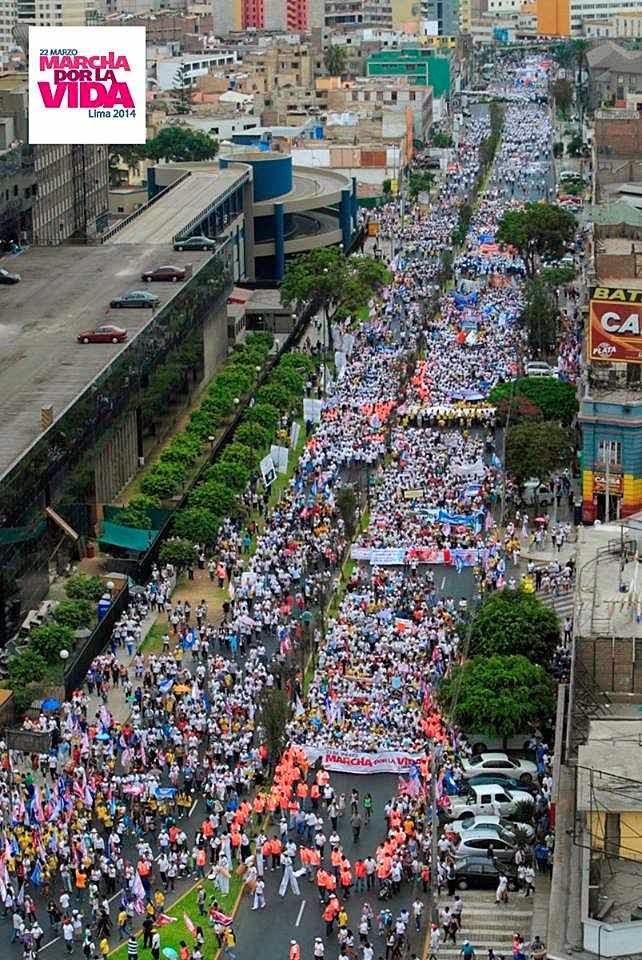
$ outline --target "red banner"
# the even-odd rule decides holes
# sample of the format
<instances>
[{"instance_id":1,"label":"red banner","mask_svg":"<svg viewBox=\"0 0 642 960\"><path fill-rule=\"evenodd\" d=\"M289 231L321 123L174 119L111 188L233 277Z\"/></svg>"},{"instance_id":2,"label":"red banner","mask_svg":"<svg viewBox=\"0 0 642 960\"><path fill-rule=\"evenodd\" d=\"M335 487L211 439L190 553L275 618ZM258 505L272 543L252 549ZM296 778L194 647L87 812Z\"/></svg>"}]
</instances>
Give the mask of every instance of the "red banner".
<instances>
[{"instance_id":1,"label":"red banner","mask_svg":"<svg viewBox=\"0 0 642 960\"><path fill-rule=\"evenodd\" d=\"M590 303L589 328L589 354L591 362L617 362L642 363L642 303L623 302L619 300L600 300L592 299Z\"/></svg>"}]
</instances>

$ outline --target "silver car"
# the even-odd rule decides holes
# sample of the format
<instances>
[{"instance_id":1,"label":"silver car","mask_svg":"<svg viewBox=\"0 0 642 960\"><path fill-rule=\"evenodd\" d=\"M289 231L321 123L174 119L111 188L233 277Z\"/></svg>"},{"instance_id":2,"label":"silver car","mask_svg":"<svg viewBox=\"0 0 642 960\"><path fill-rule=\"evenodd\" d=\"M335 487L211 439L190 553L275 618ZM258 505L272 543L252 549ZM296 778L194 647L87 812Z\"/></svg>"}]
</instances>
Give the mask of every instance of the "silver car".
<instances>
[{"instance_id":1,"label":"silver car","mask_svg":"<svg viewBox=\"0 0 642 960\"><path fill-rule=\"evenodd\" d=\"M454 851L456 858L472 856L494 856L496 860L512 862L517 845L513 837L505 832L500 833L492 831L474 831L470 834L462 836L461 841ZM492 846L492 852L488 852Z\"/></svg>"},{"instance_id":2,"label":"silver car","mask_svg":"<svg viewBox=\"0 0 642 960\"><path fill-rule=\"evenodd\" d=\"M498 774L502 776L516 778L525 782L531 782L537 777L537 765L531 761L520 758L512 759L504 752L486 752L476 756L462 761L463 775L464 779L470 779L481 774Z\"/></svg>"}]
</instances>

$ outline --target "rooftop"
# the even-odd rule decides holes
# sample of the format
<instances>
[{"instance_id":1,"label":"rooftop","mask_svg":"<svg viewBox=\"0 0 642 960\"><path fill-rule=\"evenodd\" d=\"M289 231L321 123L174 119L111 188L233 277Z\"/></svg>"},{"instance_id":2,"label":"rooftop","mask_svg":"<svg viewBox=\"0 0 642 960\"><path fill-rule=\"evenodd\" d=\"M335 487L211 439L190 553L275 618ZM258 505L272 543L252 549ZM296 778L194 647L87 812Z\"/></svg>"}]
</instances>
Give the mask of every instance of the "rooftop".
<instances>
[{"instance_id":1,"label":"rooftop","mask_svg":"<svg viewBox=\"0 0 642 960\"><path fill-rule=\"evenodd\" d=\"M642 213L630 204L623 201L612 203L589 207L585 212L585 218L587 222L592 222L599 225L613 225L626 224L630 226L642 226Z\"/></svg>"},{"instance_id":2,"label":"rooftop","mask_svg":"<svg viewBox=\"0 0 642 960\"><path fill-rule=\"evenodd\" d=\"M213 165L208 171L191 171L186 179L171 188L144 212L144 216L132 218L131 222L107 241L108 245L139 244L167 244L173 242L173 237L196 218L211 204L242 180L241 171L230 169L221 170Z\"/></svg>"},{"instance_id":3,"label":"rooftop","mask_svg":"<svg viewBox=\"0 0 642 960\"><path fill-rule=\"evenodd\" d=\"M128 328L130 341L151 321L152 310L109 311L109 300L128 290L141 288L140 272L152 266L192 263L196 272L211 256L204 252L175 253L169 245L106 245L98 247L67 246L32 248L20 255L1 259L2 266L21 275L21 283L2 287L2 312L0 316L0 406L4 426L0 434L0 477L4 475L41 435L40 412L43 404L53 403L56 419L116 357L127 349L127 344L77 344L76 336L98 323L109 321ZM161 308L183 289L183 284L155 283L152 290L161 299Z\"/></svg>"},{"instance_id":4,"label":"rooftop","mask_svg":"<svg viewBox=\"0 0 642 960\"><path fill-rule=\"evenodd\" d=\"M611 40L607 40L588 50L586 55L588 64L590 69L601 69L615 70L626 73L642 74L642 50L630 50L619 45Z\"/></svg>"}]
</instances>

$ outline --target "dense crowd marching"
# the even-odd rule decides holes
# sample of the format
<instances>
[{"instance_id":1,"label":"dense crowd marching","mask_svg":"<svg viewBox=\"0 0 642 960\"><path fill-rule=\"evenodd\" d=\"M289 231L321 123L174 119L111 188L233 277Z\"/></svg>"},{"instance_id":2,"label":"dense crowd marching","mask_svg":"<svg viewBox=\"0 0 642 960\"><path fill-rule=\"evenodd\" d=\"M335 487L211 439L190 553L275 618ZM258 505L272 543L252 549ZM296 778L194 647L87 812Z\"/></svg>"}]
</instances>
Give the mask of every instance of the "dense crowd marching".
<instances>
[{"instance_id":1,"label":"dense crowd marching","mask_svg":"<svg viewBox=\"0 0 642 960\"><path fill-rule=\"evenodd\" d=\"M215 544L211 575L230 588L221 622L214 622L206 607L171 601L173 570L160 568L114 632L111 650L95 660L86 683L56 715L42 715L35 727L52 731L54 745L48 756L34 756L29 774L5 751L1 783L0 896L27 957L35 956L43 938L43 905L69 950L80 938L87 959L108 947L114 919L109 899L117 899L116 924L121 937L129 935L136 914L149 921L145 947L160 948L152 936L153 921L163 917L165 896L181 878L209 876L221 896L228 892L232 870L242 867L255 910L266 908L264 872L270 867L281 869L283 895L305 875L317 885L326 937L337 935L341 956L351 956L356 943L343 905L351 890L408 889L415 902L397 918L364 910L356 932L364 960L373 960L375 923L393 960L414 924L418 931L431 868L450 892L452 848L440 844L440 863L432 866L425 794L427 737L439 746L439 806L456 790L467 746L435 709L434 690L458 654L465 603L440 595L430 565L431 553L473 570L480 591L506 584L506 540L498 535L488 504L502 469L479 427L494 426L487 393L497 381L516 375L523 343L515 320L521 305L519 257L494 245L496 225L504 210L532 195L545 194L551 132L544 107L508 105L500 151L455 268L460 287L442 296L438 317L425 318L421 304L435 289L440 253L450 246L459 204L479 176L479 146L490 131L485 115L468 121L441 192L428 214L411 205L392 265L393 280L356 330L338 326L333 337L348 355L345 369L279 503L267 516L250 557L246 531L228 521ZM375 850L351 863L335 829L349 802L334 793L327 770L314 763L318 753L333 746L350 754L400 750L417 756L417 789L407 789L386 807L387 833ZM375 472L368 526L355 542L358 549L402 548L404 558L394 566L357 564L337 614L320 640L315 674L304 698L300 677L284 670L307 629L301 614L326 599L349 542L335 502L337 487L360 466ZM288 747L267 783L268 754L258 727L257 705L263 689L283 685L293 704ZM123 668L119 647L134 651L149 610L167 615L162 653L134 656L130 670ZM550 849L550 756L539 743L538 842ZM109 691L121 685L132 705L128 722L117 724L109 708ZM355 790L347 813L356 838L372 810ZM230 924L213 896L208 917L222 946ZM180 826L195 797L204 799L205 812L195 831ZM393 203L378 214L384 231L398 231L398 210ZM405 378L407 358L418 353L424 347L409 380ZM315 958L326 955L321 937L312 946ZM94 692L102 698L98 710L90 709Z\"/></svg>"}]
</instances>

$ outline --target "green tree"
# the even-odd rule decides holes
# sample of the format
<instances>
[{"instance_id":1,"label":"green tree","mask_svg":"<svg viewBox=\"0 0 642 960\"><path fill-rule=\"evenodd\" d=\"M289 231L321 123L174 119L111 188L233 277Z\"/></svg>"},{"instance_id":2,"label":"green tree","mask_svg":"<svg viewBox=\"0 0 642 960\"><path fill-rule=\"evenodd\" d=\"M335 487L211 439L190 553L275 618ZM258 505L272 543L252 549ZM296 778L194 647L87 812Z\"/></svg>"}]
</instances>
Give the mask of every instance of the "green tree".
<instances>
[{"instance_id":1,"label":"green tree","mask_svg":"<svg viewBox=\"0 0 642 960\"><path fill-rule=\"evenodd\" d=\"M525 263L527 276L532 279L535 275L541 258L559 259L565 254L567 245L573 238L577 224L575 218L563 208L551 204L530 202L517 210L509 210L503 216L499 224L496 236L498 242L515 246Z\"/></svg>"},{"instance_id":2,"label":"green tree","mask_svg":"<svg viewBox=\"0 0 642 960\"><path fill-rule=\"evenodd\" d=\"M282 302L287 306L299 307L311 301L317 302L324 308L327 320L335 316L346 315L364 305L378 288L389 281L390 274L381 262L369 257L357 256L346 258L338 247L325 247L297 256L288 262L280 290Z\"/></svg>"},{"instance_id":3,"label":"green tree","mask_svg":"<svg viewBox=\"0 0 642 960\"><path fill-rule=\"evenodd\" d=\"M172 538L164 543L159 552L159 559L162 564L171 563L177 571L181 571L194 563L195 555L193 543L188 540L177 538Z\"/></svg>"},{"instance_id":4,"label":"green tree","mask_svg":"<svg viewBox=\"0 0 642 960\"><path fill-rule=\"evenodd\" d=\"M508 737L529 731L550 718L555 708L554 682L543 668L523 656L493 656L489 658L479 656L453 667L449 676L441 685L438 696L441 707L449 720L467 732L482 731L490 735Z\"/></svg>"},{"instance_id":5,"label":"green tree","mask_svg":"<svg viewBox=\"0 0 642 960\"><path fill-rule=\"evenodd\" d=\"M178 102L176 107L177 113L185 115L190 112L191 107L193 84L193 79L186 65L182 64L177 71L174 77L174 86L171 92Z\"/></svg>"},{"instance_id":6,"label":"green tree","mask_svg":"<svg viewBox=\"0 0 642 960\"><path fill-rule=\"evenodd\" d=\"M151 529L152 524L151 519L146 510L135 504L130 504L117 516L117 521L119 525L140 529Z\"/></svg>"},{"instance_id":7,"label":"green tree","mask_svg":"<svg viewBox=\"0 0 642 960\"><path fill-rule=\"evenodd\" d=\"M553 378L530 378L524 377L511 382L498 385L491 390L489 397L491 403L497 406L502 400L524 396L538 408L546 420L559 421L567 425L571 423L577 412L578 406L576 386Z\"/></svg>"},{"instance_id":8,"label":"green tree","mask_svg":"<svg viewBox=\"0 0 642 960\"><path fill-rule=\"evenodd\" d=\"M506 468L522 486L530 477L546 480L556 471L568 465L573 452L569 431L555 422L529 422L525 421L512 426L507 430L506 443Z\"/></svg>"},{"instance_id":9,"label":"green tree","mask_svg":"<svg viewBox=\"0 0 642 960\"><path fill-rule=\"evenodd\" d=\"M526 282L525 287L525 300L520 317L521 323L526 327L528 338L528 343L531 353L536 356L544 356L553 352L558 339L559 325L559 316L554 296L550 288L539 279L533 279Z\"/></svg>"},{"instance_id":10,"label":"green tree","mask_svg":"<svg viewBox=\"0 0 642 960\"><path fill-rule=\"evenodd\" d=\"M264 451L269 444L271 439L270 432L263 427L257 422L246 422L240 424L236 430L234 436L235 441L251 447L258 451Z\"/></svg>"},{"instance_id":11,"label":"green tree","mask_svg":"<svg viewBox=\"0 0 642 960\"><path fill-rule=\"evenodd\" d=\"M426 171L410 173L408 184L408 192L411 199L415 200L420 192L428 192L434 181L434 174Z\"/></svg>"},{"instance_id":12,"label":"green tree","mask_svg":"<svg viewBox=\"0 0 642 960\"><path fill-rule=\"evenodd\" d=\"M55 623L50 623L34 628L31 632L29 638L29 646L33 651L41 656L49 663L58 663L60 659L60 651L65 650L69 651L73 650L75 644L74 633L70 627Z\"/></svg>"},{"instance_id":13,"label":"green tree","mask_svg":"<svg viewBox=\"0 0 642 960\"><path fill-rule=\"evenodd\" d=\"M174 519L174 531L178 537L192 543L213 544L218 533L221 523L220 517L214 511L201 507L195 506L176 512Z\"/></svg>"},{"instance_id":14,"label":"green tree","mask_svg":"<svg viewBox=\"0 0 642 960\"><path fill-rule=\"evenodd\" d=\"M40 681L44 677L47 667L47 662L42 656L31 649L27 648L11 658L8 663L8 674L11 687L17 689L27 687L32 683Z\"/></svg>"},{"instance_id":15,"label":"green tree","mask_svg":"<svg viewBox=\"0 0 642 960\"><path fill-rule=\"evenodd\" d=\"M103 578L96 576L92 576L79 574L70 577L65 581L64 588L67 597L71 599L90 600L88 601L97 602L106 590Z\"/></svg>"},{"instance_id":16,"label":"green tree","mask_svg":"<svg viewBox=\"0 0 642 960\"><path fill-rule=\"evenodd\" d=\"M545 666L549 665L559 640L560 630L559 620L555 612L534 595L521 590L504 589L492 593L484 599L472 623L469 646L469 655L487 657L513 654L528 657L534 662Z\"/></svg>"},{"instance_id":17,"label":"green tree","mask_svg":"<svg viewBox=\"0 0 642 960\"><path fill-rule=\"evenodd\" d=\"M325 69L328 75L332 77L340 77L345 73L347 58L347 52L345 46L341 46L330 44L324 50L323 56Z\"/></svg>"},{"instance_id":18,"label":"green tree","mask_svg":"<svg viewBox=\"0 0 642 960\"><path fill-rule=\"evenodd\" d=\"M205 478L206 482L216 482L228 487L235 493L241 493L247 485L251 476L251 470L243 464L238 462L224 461L219 461L212 466L207 472Z\"/></svg>"},{"instance_id":19,"label":"green tree","mask_svg":"<svg viewBox=\"0 0 642 960\"><path fill-rule=\"evenodd\" d=\"M202 444L197 437L185 433L181 433L174 437L168 446L162 453L160 457L160 462L171 462L179 464L186 464L193 465L202 453Z\"/></svg>"},{"instance_id":20,"label":"green tree","mask_svg":"<svg viewBox=\"0 0 642 960\"><path fill-rule=\"evenodd\" d=\"M169 499L179 491L185 478L185 471L181 465L171 462L158 462L152 466L142 479L141 490L146 494L158 497L162 500Z\"/></svg>"},{"instance_id":21,"label":"green tree","mask_svg":"<svg viewBox=\"0 0 642 960\"><path fill-rule=\"evenodd\" d=\"M260 697L258 714L259 724L264 735L271 768L275 765L281 755L287 739L286 730L291 713L290 705L283 690L273 685L273 687L265 687Z\"/></svg>"},{"instance_id":22,"label":"green tree","mask_svg":"<svg viewBox=\"0 0 642 960\"><path fill-rule=\"evenodd\" d=\"M443 132L436 132L432 137L432 146L436 148L451 148L453 145L452 137L448 134Z\"/></svg>"},{"instance_id":23,"label":"green tree","mask_svg":"<svg viewBox=\"0 0 642 960\"><path fill-rule=\"evenodd\" d=\"M561 114L565 117L567 116L571 107L573 100L573 85L566 79L559 79L552 84L551 91L557 106Z\"/></svg>"},{"instance_id":24,"label":"green tree","mask_svg":"<svg viewBox=\"0 0 642 960\"><path fill-rule=\"evenodd\" d=\"M294 403L294 399L287 387L276 383L268 382L258 390L256 395L257 403L261 405L267 405L275 407L282 413L284 413L291 409Z\"/></svg>"},{"instance_id":25,"label":"green tree","mask_svg":"<svg viewBox=\"0 0 642 960\"><path fill-rule=\"evenodd\" d=\"M188 502L189 507L202 508L207 510L218 516L234 516L239 514L239 505L233 490L228 486L213 480L209 480L197 486L189 495Z\"/></svg>"},{"instance_id":26,"label":"green tree","mask_svg":"<svg viewBox=\"0 0 642 960\"><path fill-rule=\"evenodd\" d=\"M354 489L350 486L343 486L338 491L336 497L336 504L345 525L346 534L350 540L353 538L356 528L357 510L357 498Z\"/></svg>"},{"instance_id":27,"label":"green tree","mask_svg":"<svg viewBox=\"0 0 642 960\"><path fill-rule=\"evenodd\" d=\"M241 464L252 470L257 468L260 458L260 454L244 444L233 442L226 447L222 455L222 460L226 462L236 462Z\"/></svg>"},{"instance_id":28,"label":"green tree","mask_svg":"<svg viewBox=\"0 0 642 960\"><path fill-rule=\"evenodd\" d=\"M574 266L544 267L540 272L539 277L544 284L550 288L556 288L565 286L573 282L576 276L576 272Z\"/></svg>"},{"instance_id":29,"label":"green tree","mask_svg":"<svg viewBox=\"0 0 642 960\"><path fill-rule=\"evenodd\" d=\"M218 152L218 142L201 131L195 131L178 127L163 127L156 136L147 142L146 151L148 157L157 162L161 160L168 162L202 161L212 159Z\"/></svg>"},{"instance_id":30,"label":"green tree","mask_svg":"<svg viewBox=\"0 0 642 960\"><path fill-rule=\"evenodd\" d=\"M91 601L80 599L66 599L60 601L56 606L53 612L53 618L57 624L68 627L74 630L82 627L87 628L94 618L94 607Z\"/></svg>"}]
</instances>

